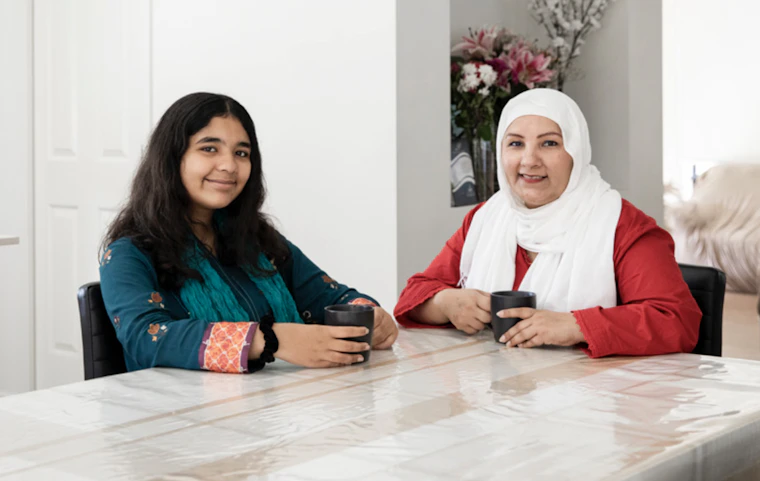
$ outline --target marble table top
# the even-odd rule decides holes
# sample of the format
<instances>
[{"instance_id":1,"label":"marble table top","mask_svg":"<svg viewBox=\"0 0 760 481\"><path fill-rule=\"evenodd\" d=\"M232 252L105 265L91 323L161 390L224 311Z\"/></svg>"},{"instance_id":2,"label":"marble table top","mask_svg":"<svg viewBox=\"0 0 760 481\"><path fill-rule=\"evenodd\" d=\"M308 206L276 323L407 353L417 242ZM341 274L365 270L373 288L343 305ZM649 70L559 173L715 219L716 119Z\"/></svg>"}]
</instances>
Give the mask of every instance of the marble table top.
<instances>
[{"instance_id":1,"label":"marble table top","mask_svg":"<svg viewBox=\"0 0 760 481\"><path fill-rule=\"evenodd\" d=\"M0 479L38 480L153 479L197 480L242 479L294 480L403 480L716 479L742 479L760 474L760 362L686 354L641 358L588 359L580 350L559 348L508 349L494 342L489 332L470 337L451 330L403 330L392 351L374 351L368 364L334 369L304 369L279 361L256 374L239 375L157 368L0 398Z\"/></svg>"}]
</instances>

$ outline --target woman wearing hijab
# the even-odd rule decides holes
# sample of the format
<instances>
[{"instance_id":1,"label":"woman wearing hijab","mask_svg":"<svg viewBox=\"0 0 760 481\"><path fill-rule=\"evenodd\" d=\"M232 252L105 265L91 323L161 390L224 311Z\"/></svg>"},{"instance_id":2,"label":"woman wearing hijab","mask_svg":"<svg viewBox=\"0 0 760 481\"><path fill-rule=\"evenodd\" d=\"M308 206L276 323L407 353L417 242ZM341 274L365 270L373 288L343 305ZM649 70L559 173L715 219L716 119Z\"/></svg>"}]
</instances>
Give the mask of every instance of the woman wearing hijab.
<instances>
[{"instance_id":1,"label":"woman wearing hijab","mask_svg":"<svg viewBox=\"0 0 760 481\"><path fill-rule=\"evenodd\" d=\"M543 345L582 346L590 357L613 355L652 355L673 352L691 352L697 343L701 313L682 277L674 256L673 239L656 222L625 200L602 179L598 170L591 163L591 148L587 124L577 104L562 92L537 88L518 95L502 111L497 134L498 181L501 190L488 201L474 208L427 269L409 279L394 312L398 322L409 327L452 326L470 334L481 331L490 321L490 292L505 290L533 291L537 296L537 309L523 308L500 311L497 316L523 318L499 340L509 347L533 347Z\"/></svg>"},{"instance_id":2,"label":"woman wearing hijab","mask_svg":"<svg viewBox=\"0 0 760 481\"><path fill-rule=\"evenodd\" d=\"M366 327L323 326L325 306L336 304L376 304L372 298L337 282L315 265L303 252L277 232L261 209L265 195L261 158L253 122L244 107L230 97L208 93L194 93L179 99L166 111L153 132L133 182L129 199L108 230L100 268L103 301L123 348L127 369L132 370L160 366L238 373L254 371L276 358L307 367L328 367L361 362L366 345L346 339L364 335ZM397 336L397 327L388 313L376 306L372 349L390 348Z\"/></svg>"}]
</instances>

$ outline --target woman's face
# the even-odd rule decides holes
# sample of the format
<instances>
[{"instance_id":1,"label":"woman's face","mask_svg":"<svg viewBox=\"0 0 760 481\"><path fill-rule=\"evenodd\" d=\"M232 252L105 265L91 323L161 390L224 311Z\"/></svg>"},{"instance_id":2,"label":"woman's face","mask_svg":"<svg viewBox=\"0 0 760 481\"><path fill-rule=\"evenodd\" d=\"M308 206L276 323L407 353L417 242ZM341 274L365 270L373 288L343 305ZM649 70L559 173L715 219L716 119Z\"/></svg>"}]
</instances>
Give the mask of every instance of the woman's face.
<instances>
[{"instance_id":1,"label":"woman's face","mask_svg":"<svg viewBox=\"0 0 760 481\"><path fill-rule=\"evenodd\" d=\"M188 147L182 159L180 170L181 178L191 200L191 214L194 220L208 221L215 210L226 207L240 194L249 178L251 170L250 156L252 151L249 137L240 122L232 116L225 117L215 117L202 129L190 138Z\"/></svg>"},{"instance_id":2,"label":"woman's face","mask_svg":"<svg viewBox=\"0 0 760 481\"><path fill-rule=\"evenodd\" d=\"M528 208L537 208L557 200L567 188L573 166L573 160L564 147L561 130L555 122L545 117L533 115L518 117L507 129L501 147L501 160L507 181L513 192L522 199Z\"/></svg>"}]
</instances>

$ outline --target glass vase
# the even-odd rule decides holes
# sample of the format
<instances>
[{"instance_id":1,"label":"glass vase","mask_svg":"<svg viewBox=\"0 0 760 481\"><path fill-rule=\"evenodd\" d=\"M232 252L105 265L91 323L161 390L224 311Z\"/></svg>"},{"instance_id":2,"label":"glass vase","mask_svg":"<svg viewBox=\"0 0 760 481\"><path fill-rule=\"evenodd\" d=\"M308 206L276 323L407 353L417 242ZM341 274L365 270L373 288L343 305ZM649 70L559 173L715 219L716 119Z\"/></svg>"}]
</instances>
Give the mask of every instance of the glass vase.
<instances>
[{"instance_id":1,"label":"glass vase","mask_svg":"<svg viewBox=\"0 0 760 481\"><path fill-rule=\"evenodd\" d=\"M479 202L487 201L496 191L496 158L494 145L495 143L495 128L493 124L486 126L491 132L491 140L484 139L476 133L471 136L471 152L476 188L477 197ZM482 132L482 128L475 130Z\"/></svg>"}]
</instances>

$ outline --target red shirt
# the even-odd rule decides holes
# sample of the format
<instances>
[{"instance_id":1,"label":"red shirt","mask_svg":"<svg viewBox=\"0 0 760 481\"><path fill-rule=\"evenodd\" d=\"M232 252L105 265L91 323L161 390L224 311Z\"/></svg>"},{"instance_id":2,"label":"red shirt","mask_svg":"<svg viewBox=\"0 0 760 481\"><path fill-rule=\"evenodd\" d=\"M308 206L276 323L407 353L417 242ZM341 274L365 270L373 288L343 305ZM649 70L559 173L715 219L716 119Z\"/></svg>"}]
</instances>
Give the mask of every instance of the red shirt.
<instances>
[{"instance_id":1,"label":"red shirt","mask_svg":"<svg viewBox=\"0 0 760 481\"><path fill-rule=\"evenodd\" d=\"M674 256L674 244L670 235L658 226L655 221L624 199L620 217L616 230L614 248L614 265L618 296L618 306L610 308L595 307L572 312L588 344L584 349L591 358L612 355L653 355L677 352L691 352L697 343L702 315L683 278ZM474 215L483 203L468 212L461 228L449 239L443 249L424 272L416 274L409 279L394 310L394 314L399 323L407 327L426 328L453 327L422 324L412 321L408 313L442 290L456 287L460 277L460 258L465 239ZM528 270L530 263L525 250L518 246L516 258L514 289L518 288Z\"/></svg>"}]
</instances>

